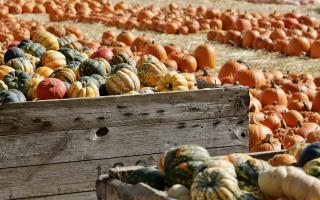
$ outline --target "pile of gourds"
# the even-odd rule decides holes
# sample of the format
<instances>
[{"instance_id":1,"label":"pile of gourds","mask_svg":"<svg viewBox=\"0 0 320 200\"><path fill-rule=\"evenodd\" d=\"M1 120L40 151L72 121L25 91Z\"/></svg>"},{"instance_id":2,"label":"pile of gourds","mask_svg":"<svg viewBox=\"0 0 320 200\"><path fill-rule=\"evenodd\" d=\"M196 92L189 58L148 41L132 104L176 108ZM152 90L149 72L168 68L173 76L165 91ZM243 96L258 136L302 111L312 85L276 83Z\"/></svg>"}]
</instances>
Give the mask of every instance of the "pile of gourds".
<instances>
[{"instance_id":1,"label":"pile of gourds","mask_svg":"<svg viewBox=\"0 0 320 200\"><path fill-rule=\"evenodd\" d=\"M130 94L148 93L174 91L190 90L197 89L196 84L197 81L195 75L190 73L200 69L197 79L204 81L204 79L212 76L202 74L208 69L216 67L216 57L213 47L208 45L202 45L196 48L194 57L192 54L177 48L173 53L176 54L178 64L173 60L168 60L167 55L168 49L172 51L173 45L168 45L172 48L165 48L161 45L153 43L140 43L145 47L142 51L138 50L140 37L132 41L132 46L127 46L120 41L128 42L128 38L122 35L127 35L132 33L121 33L117 36L118 41L109 39L102 41L109 46L102 46L95 51L84 47L76 40L71 37L66 37L58 38L49 32L40 30L34 33L31 40L27 39L21 41L0 55L0 92L1 103L21 102L25 101L69 98L94 97L109 95ZM167 62L176 64L168 65Z\"/></svg>"},{"instance_id":2,"label":"pile of gourds","mask_svg":"<svg viewBox=\"0 0 320 200\"><path fill-rule=\"evenodd\" d=\"M156 189L167 191L168 197L180 200L274 200L320 200L320 142L311 144L298 144L291 148L284 154L277 154L268 161L256 159L246 154L235 153L224 156L211 157L205 148L195 145L184 145L172 148L164 152L160 158L158 168L152 167L144 167L134 171L125 178L124 182L131 184L142 182Z\"/></svg>"},{"instance_id":3,"label":"pile of gourds","mask_svg":"<svg viewBox=\"0 0 320 200\"><path fill-rule=\"evenodd\" d=\"M221 67L218 76L222 84L239 84L249 87L250 99L249 147L250 151L269 151L286 149L299 142L311 142L320 141L320 77L314 77L310 74L284 74L277 70L264 71L255 69L251 69L248 65L240 61L230 60Z\"/></svg>"}]
</instances>

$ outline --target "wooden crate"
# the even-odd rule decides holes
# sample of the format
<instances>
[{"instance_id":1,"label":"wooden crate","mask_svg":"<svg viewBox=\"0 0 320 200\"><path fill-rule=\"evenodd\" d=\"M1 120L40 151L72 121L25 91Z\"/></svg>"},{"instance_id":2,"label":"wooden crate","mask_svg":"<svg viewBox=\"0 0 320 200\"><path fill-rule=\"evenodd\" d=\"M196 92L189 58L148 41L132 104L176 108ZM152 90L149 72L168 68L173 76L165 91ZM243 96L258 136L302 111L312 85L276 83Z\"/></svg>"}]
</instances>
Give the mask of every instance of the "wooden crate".
<instances>
[{"instance_id":1,"label":"wooden crate","mask_svg":"<svg viewBox=\"0 0 320 200\"><path fill-rule=\"evenodd\" d=\"M173 146L189 143L194 143L208 148L213 155L230 152L243 152L247 150L248 142L247 130L248 122L248 109L249 99L247 87L232 86L193 91L139 95L110 96L97 98L71 99L52 101L29 102L0 106L0 199L32 198L37 199L95 199L95 183L98 171L104 173L116 163L121 162L126 165L134 165L137 161L142 160L149 164L154 164L158 158L159 153Z\"/></svg>"},{"instance_id":2,"label":"wooden crate","mask_svg":"<svg viewBox=\"0 0 320 200\"><path fill-rule=\"evenodd\" d=\"M141 166L129 166L127 167L121 167L111 168L108 174L103 174L98 177L96 184L97 192L97 196L98 200L152 200L176 200L172 198L169 198L166 192L155 189L143 183L139 183L134 185L127 184L122 182L127 175L131 172L143 167ZM272 157L276 154L282 153L285 151L277 151L273 152L266 152L249 154L253 157L260 159L267 160Z\"/></svg>"}]
</instances>

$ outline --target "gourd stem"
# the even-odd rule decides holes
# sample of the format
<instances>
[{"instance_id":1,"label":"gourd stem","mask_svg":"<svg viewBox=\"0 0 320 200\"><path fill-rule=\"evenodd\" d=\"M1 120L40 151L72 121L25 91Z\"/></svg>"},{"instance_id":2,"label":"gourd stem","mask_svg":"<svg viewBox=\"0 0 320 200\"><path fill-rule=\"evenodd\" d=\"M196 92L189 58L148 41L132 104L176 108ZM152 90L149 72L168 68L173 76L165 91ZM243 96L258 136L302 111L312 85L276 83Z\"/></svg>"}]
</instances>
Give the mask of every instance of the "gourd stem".
<instances>
[{"instance_id":1,"label":"gourd stem","mask_svg":"<svg viewBox=\"0 0 320 200\"><path fill-rule=\"evenodd\" d=\"M281 122L281 126L283 129L287 129L287 126L284 120L282 118Z\"/></svg>"},{"instance_id":2,"label":"gourd stem","mask_svg":"<svg viewBox=\"0 0 320 200\"><path fill-rule=\"evenodd\" d=\"M271 84L271 88L276 88L275 85L274 81L271 80L270 82Z\"/></svg>"},{"instance_id":3,"label":"gourd stem","mask_svg":"<svg viewBox=\"0 0 320 200\"><path fill-rule=\"evenodd\" d=\"M299 128L303 127L302 126L301 122L299 121L298 120L297 127Z\"/></svg>"},{"instance_id":4,"label":"gourd stem","mask_svg":"<svg viewBox=\"0 0 320 200\"><path fill-rule=\"evenodd\" d=\"M272 135L271 134L267 134L264 140L263 139L263 143L271 143L271 137Z\"/></svg>"}]
</instances>

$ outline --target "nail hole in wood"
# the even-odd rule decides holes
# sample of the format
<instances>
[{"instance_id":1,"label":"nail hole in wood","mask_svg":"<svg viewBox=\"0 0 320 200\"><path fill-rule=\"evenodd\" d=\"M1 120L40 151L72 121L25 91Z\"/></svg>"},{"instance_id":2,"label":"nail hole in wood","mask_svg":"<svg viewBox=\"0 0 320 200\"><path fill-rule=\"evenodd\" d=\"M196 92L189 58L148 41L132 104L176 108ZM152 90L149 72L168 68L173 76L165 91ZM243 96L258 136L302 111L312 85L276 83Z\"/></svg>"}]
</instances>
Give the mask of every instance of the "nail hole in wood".
<instances>
[{"instance_id":1,"label":"nail hole in wood","mask_svg":"<svg viewBox=\"0 0 320 200\"><path fill-rule=\"evenodd\" d=\"M108 134L109 130L107 127L102 127L104 128L99 128L96 132L96 137L99 138L104 136Z\"/></svg>"},{"instance_id":2,"label":"nail hole in wood","mask_svg":"<svg viewBox=\"0 0 320 200\"><path fill-rule=\"evenodd\" d=\"M52 126L52 123L48 121L44 121L42 125L44 126L42 127L47 127Z\"/></svg>"},{"instance_id":3,"label":"nail hole in wood","mask_svg":"<svg viewBox=\"0 0 320 200\"><path fill-rule=\"evenodd\" d=\"M100 120L104 120L106 118L103 116L101 116L96 119Z\"/></svg>"},{"instance_id":4,"label":"nail hole in wood","mask_svg":"<svg viewBox=\"0 0 320 200\"><path fill-rule=\"evenodd\" d=\"M83 118L77 117L73 120L75 121L79 121Z\"/></svg>"},{"instance_id":5,"label":"nail hole in wood","mask_svg":"<svg viewBox=\"0 0 320 200\"><path fill-rule=\"evenodd\" d=\"M41 121L41 119L37 118L32 121L35 123L40 123Z\"/></svg>"},{"instance_id":6,"label":"nail hole in wood","mask_svg":"<svg viewBox=\"0 0 320 200\"><path fill-rule=\"evenodd\" d=\"M149 113L141 113L141 115L145 116L149 115Z\"/></svg>"},{"instance_id":7,"label":"nail hole in wood","mask_svg":"<svg viewBox=\"0 0 320 200\"><path fill-rule=\"evenodd\" d=\"M182 129L186 127L185 125L181 125L177 127L178 129Z\"/></svg>"},{"instance_id":8,"label":"nail hole in wood","mask_svg":"<svg viewBox=\"0 0 320 200\"><path fill-rule=\"evenodd\" d=\"M245 138L246 136L247 135L243 132L239 135L241 135L241 137Z\"/></svg>"},{"instance_id":9,"label":"nail hole in wood","mask_svg":"<svg viewBox=\"0 0 320 200\"><path fill-rule=\"evenodd\" d=\"M134 114L132 113L125 113L122 115L127 116L132 116Z\"/></svg>"},{"instance_id":10,"label":"nail hole in wood","mask_svg":"<svg viewBox=\"0 0 320 200\"><path fill-rule=\"evenodd\" d=\"M198 124L196 124L191 127L195 128L199 126L201 125Z\"/></svg>"},{"instance_id":11,"label":"nail hole in wood","mask_svg":"<svg viewBox=\"0 0 320 200\"><path fill-rule=\"evenodd\" d=\"M123 106L119 105L117 107L118 109L122 109L127 108L127 106Z\"/></svg>"},{"instance_id":12,"label":"nail hole in wood","mask_svg":"<svg viewBox=\"0 0 320 200\"><path fill-rule=\"evenodd\" d=\"M155 112L160 113L164 113L166 111L164 110L158 110Z\"/></svg>"}]
</instances>

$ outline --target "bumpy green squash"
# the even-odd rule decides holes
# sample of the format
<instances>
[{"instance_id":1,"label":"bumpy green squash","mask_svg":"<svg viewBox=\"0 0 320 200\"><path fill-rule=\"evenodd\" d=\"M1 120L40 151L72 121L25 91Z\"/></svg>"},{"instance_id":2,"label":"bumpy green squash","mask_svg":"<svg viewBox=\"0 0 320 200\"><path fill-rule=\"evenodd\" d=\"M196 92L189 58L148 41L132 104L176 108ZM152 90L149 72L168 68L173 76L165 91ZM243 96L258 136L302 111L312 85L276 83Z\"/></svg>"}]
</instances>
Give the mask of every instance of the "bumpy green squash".
<instances>
[{"instance_id":1,"label":"bumpy green squash","mask_svg":"<svg viewBox=\"0 0 320 200\"><path fill-rule=\"evenodd\" d=\"M267 170L271 169L271 167L268 162L262 160L254 159L249 159L247 161L235 166L238 182L239 180L239 187L243 190L250 192L257 192L259 191L258 178L261 173Z\"/></svg>"},{"instance_id":2,"label":"bumpy green squash","mask_svg":"<svg viewBox=\"0 0 320 200\"><path fill-rule=\"evenodd\" d=\"M93 79L97 80L98 85L96 86L99 88L100 96L106 96L108 94L107 90L105 86L106 80L105 78L98 74L93 74L89 77L95 78Z\"/></svg>"},{"instance_id":3,"label":"bumpy green squash","mask_svg":"<svg viewBox=\"0 0 320 200\"><path fill-rule=\"evenodd\" d=\"M24 51L21 49L17 47L13 47L11 48L10 48L5 52L4 57L3 59L6 64L9 60L20 57L24 57Z\"/></svg>"},{"instance_id":4,"label":"bumpy green squash","mask_svg":"<svg viewBox=\"0 0 320 200\"><path fill-rule=\"evenodd\" d=\"M111 65L117 65L121 63L126 63L133 66L136 66L136 62L131 58L130 57L126 51L123 51L118 54L114 56L110 62Z\"/></svg>"},{"instance_id":5,"label":"bumpy green squash","mask_svg":"<svg viewBox=\"0 0 320 200\"><path fill-rule=\"evenodd\" d=\"M77 51L81 51L82 49L82 45L77 41L71 37L67 36L60 38L58 38L58 41L60 48L65 47L77 50Z\"/></svg>"},{"instance_id":6,"label":"bumpy green squash","mask_svg":"<svg viewBox=\"0 0 320 200\"><path fill-rule=\"evenodd\" d=\"M192 200L236 200L241 195L241 191L238 185L237 178L233 175L227 172L222 169L212 168L208 168L201 172L195 177L191 187L191 192Z\"/></svg>"},{"instance_id":7,"label":"bumpy green squash","mask_svg":"<svg viewBox=\"0 0 320 200\"><path fill-rule=\"evenodd\" d=\"M207 162L210 158L209 154L207 150L199 146L195 145L183 145L178 147L173 148L167 151L163 157L163 171L165 178L166 185L171 186L175 184L180 184L184 185L189 188L192 183L192 179L194 171L201 165L205 162Z\"/></svg>"},{"instance_id":8,"label":"bumpy green squash","mask_svg":"<svg viewBox=\"0 0 320 200\"><path fill-rule=\"evenodd\" d=\"M0 94L0 100L1 104L15 103L20 102L25 102L26 100L26 98L23 93L18 90L14 89L8 89L10 90L1 91Z\"/></svg>"},{"instance_id":9,"label":"bumpy green squash","mask_svg":"<svg viewBox=\"0 0 320 200\"><path fill-rule=\"evenodd\" d=\"M9 89L15 89L19 90L23 92L25 92L25 85L30 78L31 80L31 76L28 74L24 72L20 71L11 71L13 72L9 72L4 78L3 81L5 82Z\"/></svg>"},{"instance_id":10,"label":"bumpy green squash","mask_svg":"<svg viewBox=\"0 0 320 200\"><path fill-rule=\"evenodd\" d=\"M210 160L206 163L204 163L198 167L195 171L193 175L193 177L196 177L197 174L208 168L224 169L227 172L236 176L235 169L232 163L226 160L212 159L211 157Z\"/></svg>"},{"instance_id":11,"label":"bumpy green squash","mask_svg":"<svg viewBox=\"0 0 320 200\"><path fill-rule=\"evenodd\" d=\"M113 65L112 68L112 74L114 74L119 70L125 68L131 71L136 74L137 74L137 68L135 66L127 64L128 63L121 63L117 65Z\"/></svg>"},{"instance_id":12,"label":"bumpy green squash","mask_svg":"<svg viewBox=\"0 0 320 200\"><path fill-rule=\"evenodd\" d=\"M109 64L105 59L101 58L98 58L94 59L88 59L81 63L79 70L81 76L89 76L93 74L98 74L104 77L105 77L110 73L111 69L111 68Z\"/></svg>"},{"instance_id":13,"label":"bumpy green squash","mask_svg":"<svg viewBox=\"0 0 320 200\"><path fill-rule=\"evenodd\" d=\"M152 187L153 188L161 190L164 190L165 185L164 182L164 178L163 176L156 168L152 167L144 167L140 169L138 169L136 170L131 173L125 178L124 182L131 184L136 184L140 182L144 183Z\"/></svg>"},{"instance_id":14,"label":"bumpy green squash","mask_svg":"<svg viewBox=\"0 0 320 200\"><path fill-rule=\"evenodd\" d=\"M75 74L77 79L78 79L80 78L79 67L81 63L82 62L76 61L70 61L69 63L68 61L66 68L68 68L72 70L73 70L73 71Z\"/></svg>"},{"instance_id":15,"label":"bumpy green squash","mask_svg":"<svg viewBox=\"0 0 320 200\"><path fill-rule=\"evenodd\" d=\"M304 165L303 170L308 174L312 176L316 177L320 179L320 157L315 159L314 159L308 162Z\"/></svg>"},{"instance_id":16,"label":"bumpy green squash","mask_svg":"<svg viewBox=\"0 0 320 200\"><path fill-rule=\"evenodd\" d=\"M37 43L29 43L25 44L25 45L21 47L24 52L36 57L40 58L46 51L45 46L44 48L41 44Z\"/></svg>"},{"instance_id":17,"label":"bumpy green squash","mask_svg":"<svg viewBox=\"0 0 320 200\"><path fill-rule=\"evenodd\" d=\"M25 39L21 40L17 47L23 49L24 47L25 46L31 43L33 43L33 41L29 39Z\"/></svg>"},{"instance_id":18,"label":"bumpy green squash","mask_svg":"<svg viewBox=\"0 0 320 200\"><path fill-rule=\"evenodd\" d=\"M34 72L34 67L32 63L26 58L22 57L18 57L18 58L11 59L6 65L11 67L16 70L21 71L28 73L30 73L30 74Z\"/></svg>"},{"instance_id":19,"label":"bumpy green squash","mask_svg":"<svg viewBox=\"0 0 320 200\"><path fill-rule=\"evenodd\" d=\"M298 164L301 168L302 167L308 162L312 160L320 157L320 142L316 142L312 144L311 144L305 148L304 149L301 153L298 160Z\"/></svg>"}]
</instances>

